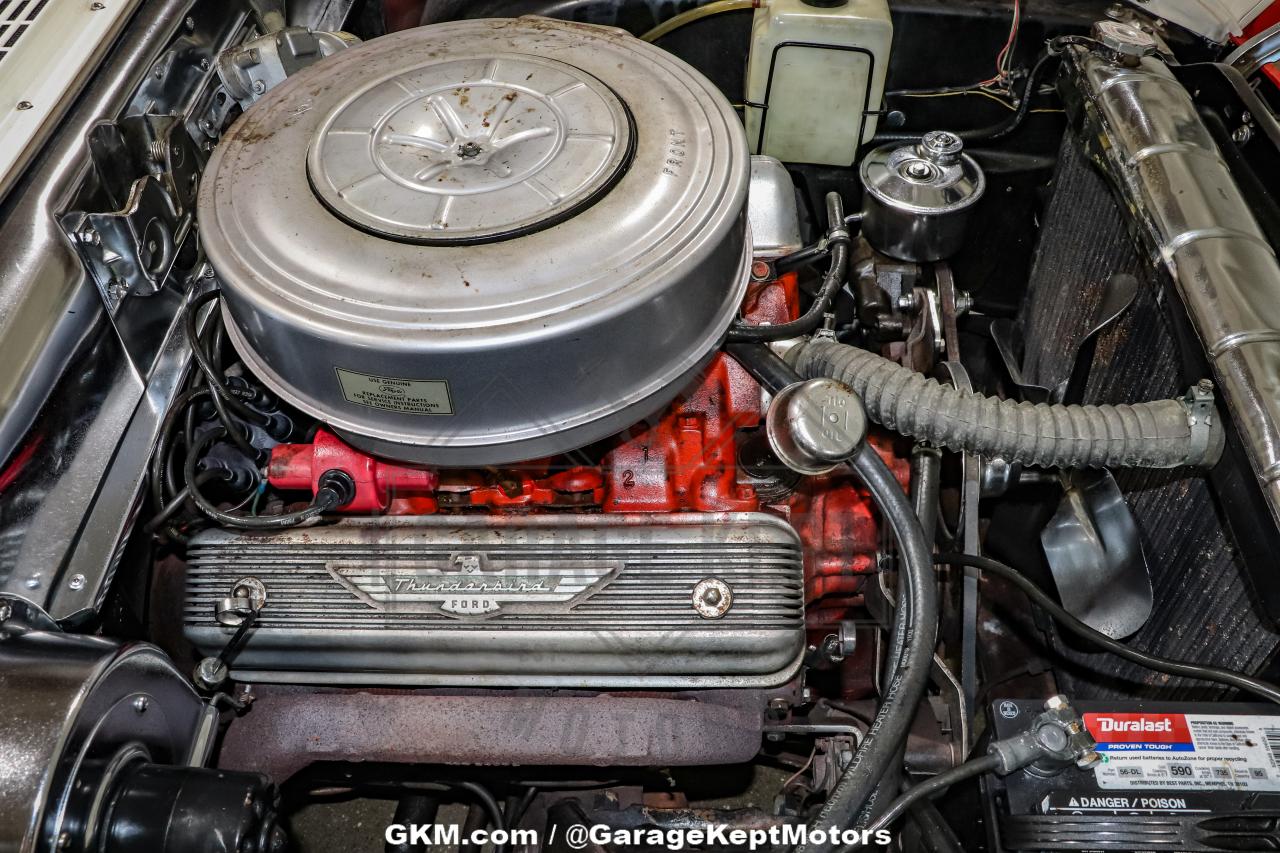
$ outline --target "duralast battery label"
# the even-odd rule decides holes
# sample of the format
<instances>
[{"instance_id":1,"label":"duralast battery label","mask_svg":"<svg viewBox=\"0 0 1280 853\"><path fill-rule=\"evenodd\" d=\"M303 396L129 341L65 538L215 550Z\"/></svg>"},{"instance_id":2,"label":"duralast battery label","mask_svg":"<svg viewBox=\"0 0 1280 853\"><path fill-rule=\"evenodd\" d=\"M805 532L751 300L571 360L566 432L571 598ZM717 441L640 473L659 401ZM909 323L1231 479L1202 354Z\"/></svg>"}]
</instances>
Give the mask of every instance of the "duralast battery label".
<instances>
[{"instance_id":1,"label":"duralast battery label","mask_svg":"<svg viewBox=\"0 0 1280 853\"><path fill-rule=\"evenodd\" d=\"M417 415L450 415L454 413L447 380L413 380L366 374L341 368L335 368L344 398L351 403L385 410Z\"/></svg>"},{"instance_id":2,"label":"duralast battery label","mask_svg":"<svg viewBox=\"0 0 1280 853\"><path fill-rule=\"evenodd\" d=\"M1280 791L1280 717L1143 712L1135 713L1085 713L1084 724L1097 742L1102 761L1094 767L1098 787L1108 790L1158 789Z\"/></svg>"}]
</instances>

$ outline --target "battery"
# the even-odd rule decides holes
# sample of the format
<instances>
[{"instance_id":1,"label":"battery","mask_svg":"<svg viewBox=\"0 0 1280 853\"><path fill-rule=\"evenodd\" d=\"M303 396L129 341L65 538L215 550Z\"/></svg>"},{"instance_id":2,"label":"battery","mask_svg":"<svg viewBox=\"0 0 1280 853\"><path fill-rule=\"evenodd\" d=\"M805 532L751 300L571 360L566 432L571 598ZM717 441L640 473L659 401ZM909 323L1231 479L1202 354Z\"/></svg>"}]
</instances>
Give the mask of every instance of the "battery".
<instances>
[{"instance_id":1,"label":"battery","mask_svg":"<svg viewBox=\"0 0 1280 853\"><path fill-rule=\"evenodd\" d=\"M1072 768L1045 778L1025 769L1003 777L988 776L983 782L991 847L994 851L1280 851L1280 706L1243 703L1146 702L1117 700L1072 702L1097 744L1100 760L1089 769ZM999 740L1025 731L1032 719L1044 709L1041 701L1003 698L991 704L992 733Z\"/></svg>"}]
</instances>

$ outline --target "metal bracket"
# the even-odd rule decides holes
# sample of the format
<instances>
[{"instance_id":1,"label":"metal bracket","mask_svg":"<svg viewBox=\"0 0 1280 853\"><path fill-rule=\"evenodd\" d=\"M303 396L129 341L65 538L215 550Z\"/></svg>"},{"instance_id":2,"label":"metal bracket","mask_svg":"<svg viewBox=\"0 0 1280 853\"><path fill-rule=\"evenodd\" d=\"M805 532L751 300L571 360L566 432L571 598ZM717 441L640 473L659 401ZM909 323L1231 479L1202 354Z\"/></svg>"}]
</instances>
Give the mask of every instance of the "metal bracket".
<instances>
[{"instance_id":1,"label":"metal bracket","mask_svg":"<svg viewBox=\"0 0 1280 853\"><path fill-rule=\"evenodd\" d=\"M61 632L61 628L44 609L32 602L19 596L0 594L0 639L32 631L53 632Z\"/></svg>"},{"instance_id":2,"label":"metal bracket","mask_svg":"<svg viewBox=\"0 0 1280 853\"><path fill-rule=\"evenodd\" d=\"M81 256L93 275L111 316L118 312L123 301L130 295L151 295L162 289L176 259L180 233L185 237L186 224L174 208L160 181L150 175L136 181L125 207L114 213L84 214L76 231L77 245Z\"/></svg>"},{"instance_id":3,"label":"metal bracket","mask_svg":"<svg viewBox=\"0 0 1280 853\"><path fill-rule=\"evenodd\" d=\"M1225 57L1224 63L1233 67L1247 78L1257 73L1266 65L1280 60L1280 23L1277 23L1254 35Z\"/></svg>"},{"instance_id":4,"label":"metal bracket","mask_svg":"<svg viewBox=\"0 0 1280 853\"><path fill-rule=\"evenodd\" d=\"M194 221L195 200L203 156L184 128L180 116L137 115L98 124L89 135L90 152L106 197L118 208L108 212L77 211L66 214L61 221L99 288L110 315L114 318L128 295L149 296L162 290Z\"/></svg>"}]
</instances>

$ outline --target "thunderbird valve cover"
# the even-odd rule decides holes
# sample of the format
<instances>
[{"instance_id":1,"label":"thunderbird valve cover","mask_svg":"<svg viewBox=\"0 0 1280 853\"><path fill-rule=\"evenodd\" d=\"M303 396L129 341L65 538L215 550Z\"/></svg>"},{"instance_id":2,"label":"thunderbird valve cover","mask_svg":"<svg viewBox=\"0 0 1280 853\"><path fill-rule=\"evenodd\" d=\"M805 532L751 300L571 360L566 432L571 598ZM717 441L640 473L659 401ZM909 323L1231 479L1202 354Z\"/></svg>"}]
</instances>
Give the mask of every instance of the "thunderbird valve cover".
<instances>
[{"instance_id":1,"label":"thunderbird valve cover","mask_svg":"<svg viewBox=\"0 0 1280 853\"><path fill-rule=\"evenodd\" d=\"M743 131L730 106L709 82L678 59L621 31L538 18L457 22L407 31L334 55L268 92L230 131L211 159L198 201L203 241L223 287L227 329L252 371L289 402L328 423L353 443L385 456L439 464L499 464L561 452L607 437L665 406L712 353L734 315L746 285L750 254L745 212L749 162Z\"/></svg>"},{"instance_id":2,"label":"thunderbird valve cover","mask_svg":"<svg viewBox=\"0 0 1280 853\"><path fill-rule=\"evenodd\" d=\"M235 657L234 676L251 682L564 686L756 686L778 684L794 673L803 650L803 572L800 542L794 530L782 520L760 513L651 515L491 517L393 517L345 520L332 526L269 534L208 529L191 542L185 634L203 653L216 654L236 630L218 619L219 603L241 586L258 590L264 607L244 649Z\"/></svg>"}]
</instances>

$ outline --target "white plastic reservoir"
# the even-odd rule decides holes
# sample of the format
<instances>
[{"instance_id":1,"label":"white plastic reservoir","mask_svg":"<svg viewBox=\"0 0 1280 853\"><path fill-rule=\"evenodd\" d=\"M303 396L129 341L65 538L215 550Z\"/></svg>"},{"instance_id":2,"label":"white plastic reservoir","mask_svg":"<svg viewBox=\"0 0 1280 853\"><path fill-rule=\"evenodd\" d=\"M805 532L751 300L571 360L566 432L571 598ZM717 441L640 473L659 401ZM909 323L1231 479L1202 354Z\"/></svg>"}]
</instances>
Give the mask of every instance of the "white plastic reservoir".
<instances>
[{"instance_id":1,"label":"white plastic reservoir","mask_svg":"<svg viewBox=\"0 0 1280 853\"><path fill-rule=\"evenodd\" d=\"M858 145L875 134L892 38L892 25L886 0L765 0L755 9L747 77L746 127L753 152L792 162L850 166L855 162Z\"/></svg>"}]
</instances>

